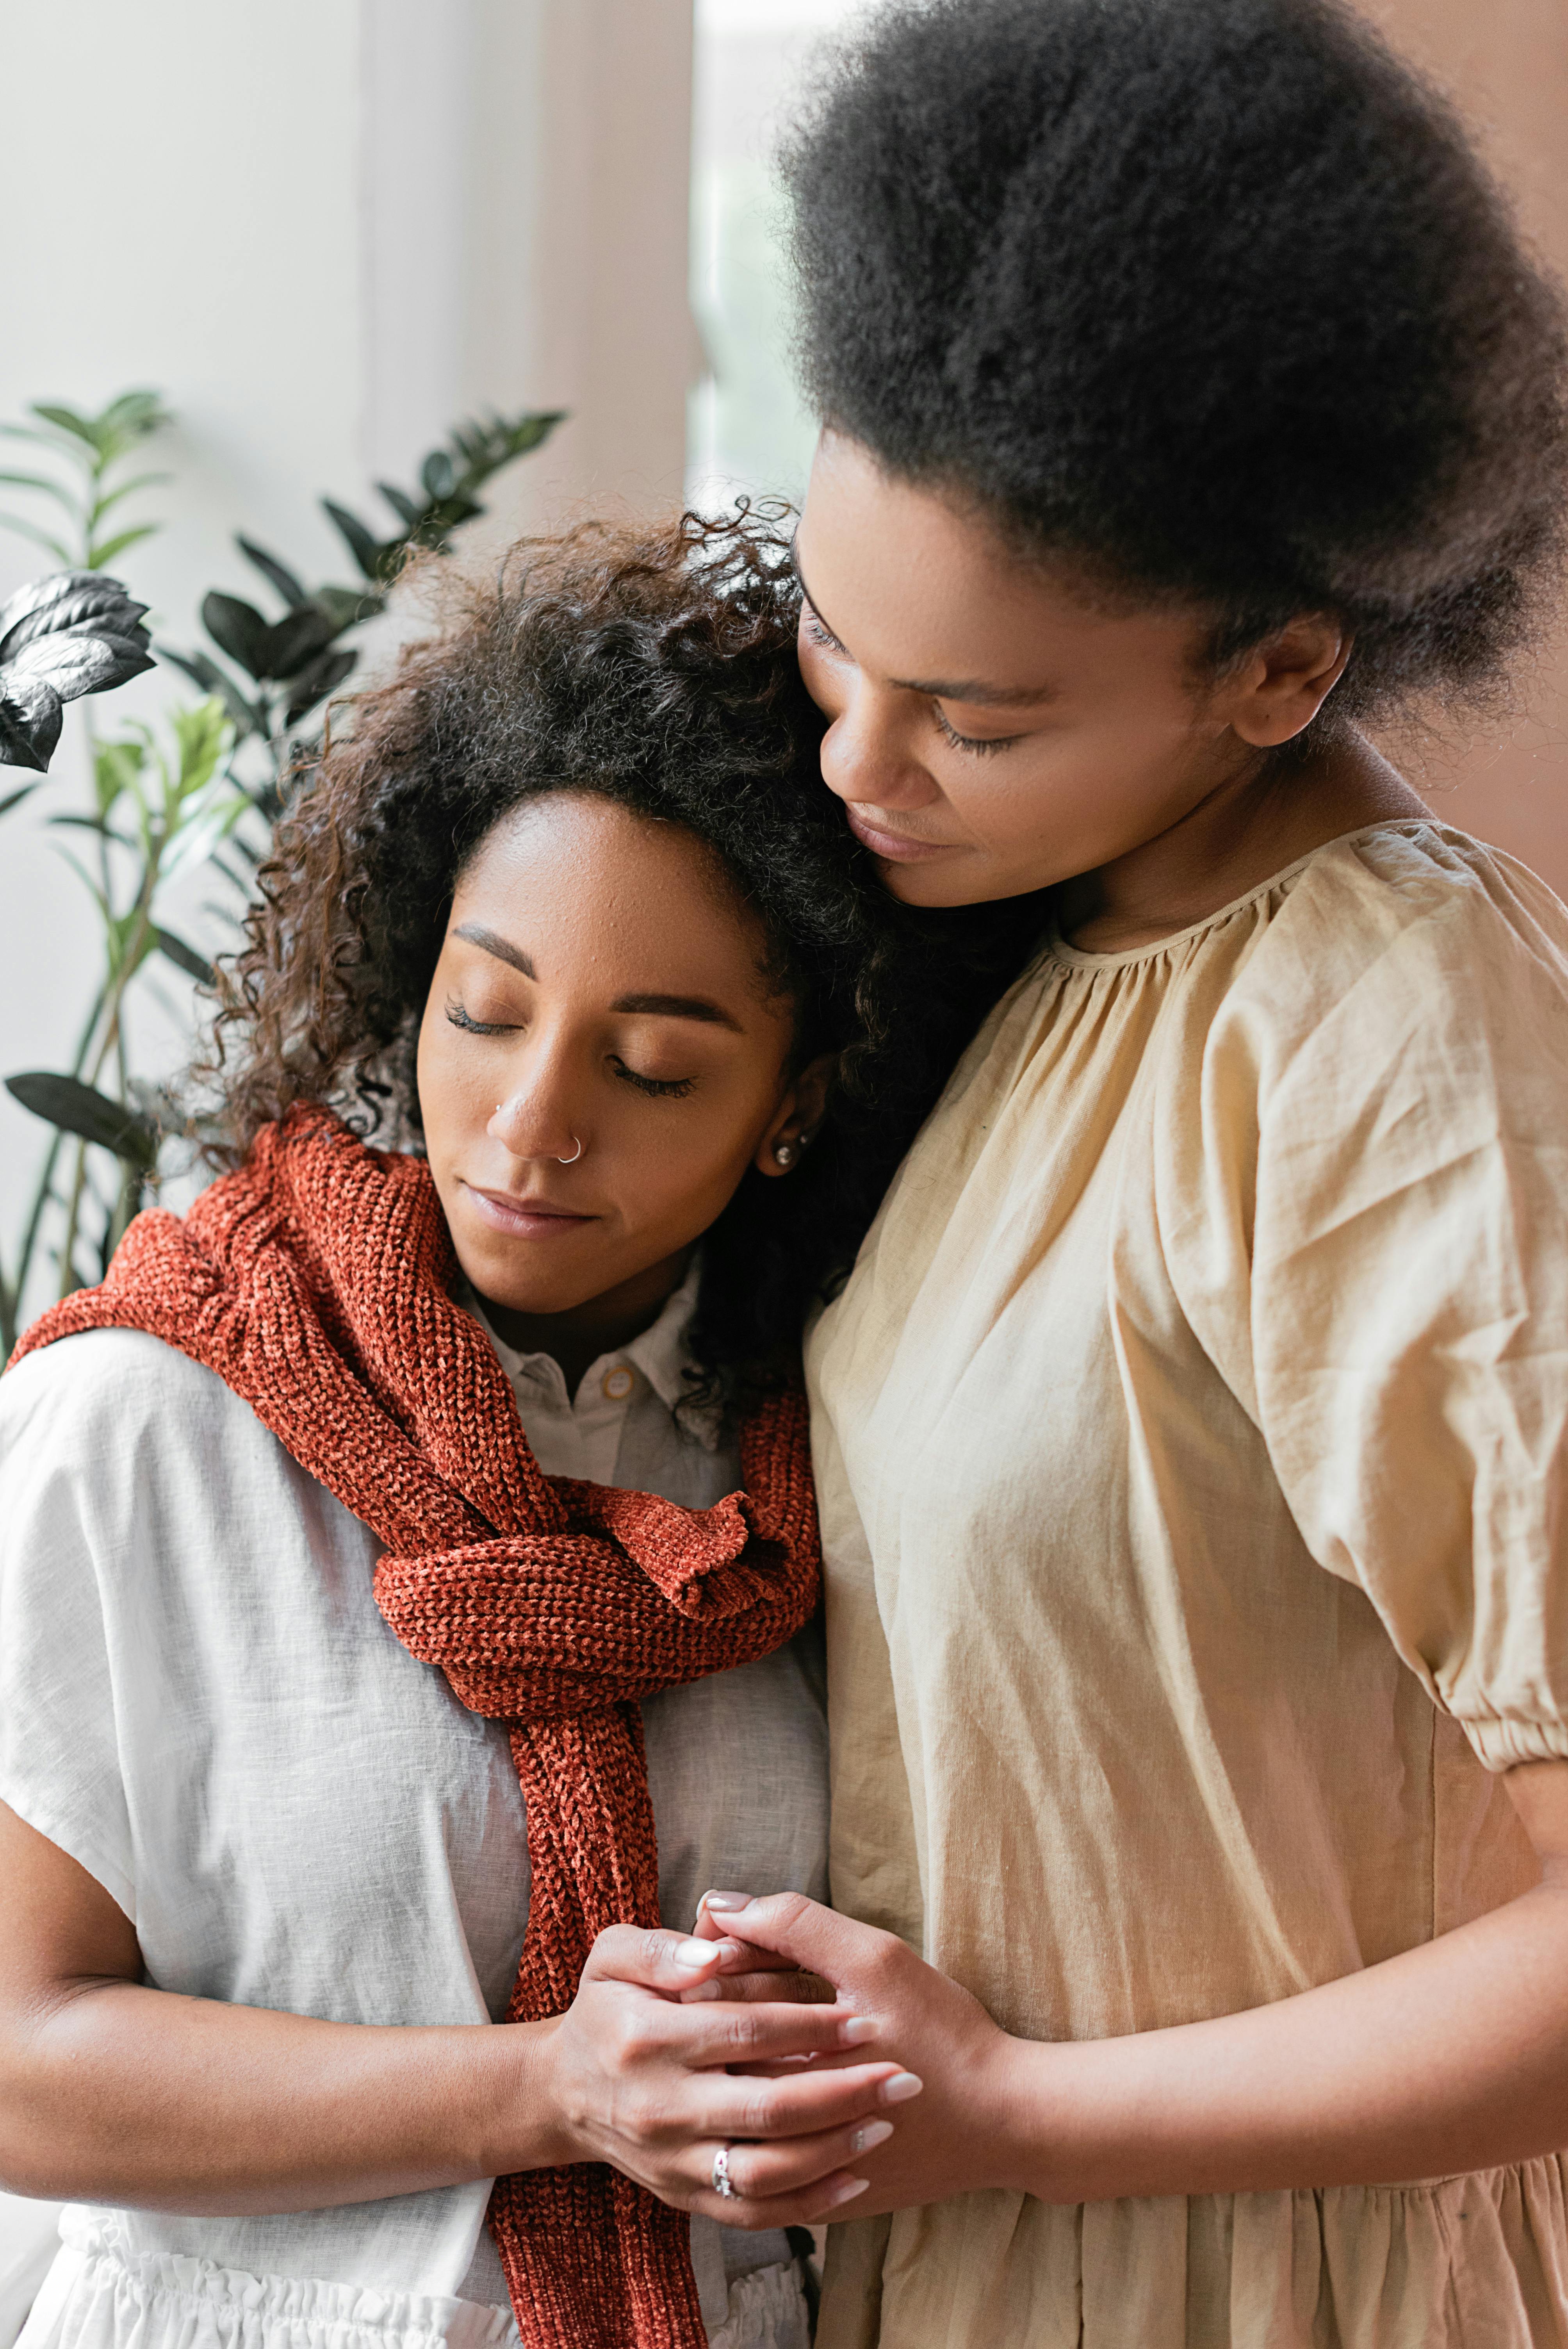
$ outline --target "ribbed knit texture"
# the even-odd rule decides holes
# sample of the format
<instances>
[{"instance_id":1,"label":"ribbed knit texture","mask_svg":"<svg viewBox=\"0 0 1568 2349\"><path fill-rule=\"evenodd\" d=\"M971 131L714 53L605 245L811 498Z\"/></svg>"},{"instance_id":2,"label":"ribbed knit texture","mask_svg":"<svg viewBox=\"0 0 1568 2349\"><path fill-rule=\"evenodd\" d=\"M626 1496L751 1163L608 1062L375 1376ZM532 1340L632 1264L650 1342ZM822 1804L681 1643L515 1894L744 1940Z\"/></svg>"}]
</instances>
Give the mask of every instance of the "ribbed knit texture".
<instances>
[{"instance_id":1,"label":"ribbed knit texture","mask_svg":"<svg viewBox=\"0 0 1568 2349\"><path fill-rule=\"evenodd\" d=\"M527 1934L508 2020L540 2020L570 2005L594 1935L610 1923L657 1924L656 1855L638 1701L654 1691L699 1679L772 1651L808 1620L817 1600L820 1560L803 1397L786 1393L768 1402L741 1431L744 1491L696 1513L648 1495L542 1475L526 1443L509 1381L483 1330L448 1294L457 1266L426 1163L366 1148L324 1110L304 1107L260 1134L246 1166L211 1185L183 1218L151 1210L134 1220L102 1285L66 1299L24 1334L13 1360L79 1330L122 1326L151 1333L216 1372L301 1464L387 1545L374 1580L381 1613L409 1651L441 1669L465 1706L507 1723L527 1811L532 1889ZM528 2349L703 2349L706 2338L689 2260L687 2220L604 2165L583 2165L499 2179L490 2214Z\"/></svg>"}]
</instances>

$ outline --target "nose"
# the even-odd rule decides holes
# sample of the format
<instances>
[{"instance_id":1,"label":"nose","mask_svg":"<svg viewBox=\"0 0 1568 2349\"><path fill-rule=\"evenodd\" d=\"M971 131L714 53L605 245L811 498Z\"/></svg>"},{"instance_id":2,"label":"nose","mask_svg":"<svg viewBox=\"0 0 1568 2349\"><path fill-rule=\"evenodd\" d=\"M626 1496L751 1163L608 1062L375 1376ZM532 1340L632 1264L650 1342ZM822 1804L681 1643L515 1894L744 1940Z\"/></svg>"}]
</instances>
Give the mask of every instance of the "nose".
<instances>
[{"instance_id":1,"label":"nose","mask_svg":"<svg viewBox=\"0 0 1568 2349\"><path fill-rule=\"evenodd\" d=\"M826 785L845 802L890 810L921 808L941 798L940 790L917 755L914 733L920 706L916 697L897 688L883 688L860 677L830 725L821 746L821 770Z\"/></svg>"},{"instance_id":2,"label":"nose","mask_svg":"<svg viewBox=\"0 0 1568 2349\"><path fill-rule=\"evenodd\" d=\"M535 1033L525 1041L522 1064L515 1070L512 1089L497 1103L485 1130L512 1155L523 1162L576 1163L586 1148L588 1121L584 1085L574 1075L564 1046Z\"/></svg>"}]
</instances>

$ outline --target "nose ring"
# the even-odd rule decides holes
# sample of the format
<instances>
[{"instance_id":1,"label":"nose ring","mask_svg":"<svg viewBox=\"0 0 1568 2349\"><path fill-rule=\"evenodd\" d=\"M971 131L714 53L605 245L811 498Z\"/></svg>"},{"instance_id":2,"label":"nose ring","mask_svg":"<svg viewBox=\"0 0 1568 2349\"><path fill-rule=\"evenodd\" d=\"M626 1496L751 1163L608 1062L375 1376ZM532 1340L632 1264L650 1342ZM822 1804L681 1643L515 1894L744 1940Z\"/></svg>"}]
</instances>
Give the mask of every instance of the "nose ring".
<instances>
[{"instance_id":1,"label":"nose ring","mask_svg":"<svg viewBox=\"0 0 1568 2349\"><path fill-rule=\"evenodd\" d=\"M557 1163L563 1164L575 1164L583 1156L584 1145L581 1138L573 1137L577 1143L576 1149L571 1157L558 1159ZM503 1112L504 1103L498 1102L496 1105L496 1114L500 1115Z\"/></svg>"}]
</instances>

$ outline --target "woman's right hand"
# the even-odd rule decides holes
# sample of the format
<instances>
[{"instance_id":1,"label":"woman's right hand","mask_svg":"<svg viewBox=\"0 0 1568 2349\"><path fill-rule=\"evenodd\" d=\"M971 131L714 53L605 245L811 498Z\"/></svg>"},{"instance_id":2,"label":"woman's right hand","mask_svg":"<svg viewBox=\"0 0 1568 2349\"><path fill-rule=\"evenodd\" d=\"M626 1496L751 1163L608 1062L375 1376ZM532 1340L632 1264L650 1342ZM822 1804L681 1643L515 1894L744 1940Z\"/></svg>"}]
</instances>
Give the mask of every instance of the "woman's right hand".
<instances>
[{"instance_id":1,"label":"woman's right hand","mask_svg":"<svg viewBox=\"0 0 1568 2349\"><path fill-rule=\"evenodd\" d=\"M607 2161L675 2207L755 2230L821 2220L865 2189L854 2160L892 2134L891 2111L920 2087L895 2060L843 2064L843 2052L875 2039L876 2024L835 2005L681 2000L739 1954L731 1943L617 1925L598 1935L570 2010L535 2031L533 2094L559 2116L542 2158L546 2164ZM720 2146L730 2146L735 2198L723 2199L712 2189L713 2160ZM733 2076L727 2065L788 2064L780 2077ZM815 2070L812 2057L835 2055L842 2068Z\"/></svg>"}]
</instances>

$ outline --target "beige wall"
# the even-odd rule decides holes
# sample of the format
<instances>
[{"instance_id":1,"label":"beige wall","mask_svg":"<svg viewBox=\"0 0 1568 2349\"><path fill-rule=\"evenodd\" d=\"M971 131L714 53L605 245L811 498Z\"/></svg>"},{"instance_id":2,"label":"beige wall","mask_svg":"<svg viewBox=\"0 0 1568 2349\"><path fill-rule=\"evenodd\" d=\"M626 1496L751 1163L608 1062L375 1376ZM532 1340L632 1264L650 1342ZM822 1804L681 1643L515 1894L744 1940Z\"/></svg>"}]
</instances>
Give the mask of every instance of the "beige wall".
<instances>
[{"instance_id":1,"label":"beige wall","mask_svg":"<svg viewBox=\"0 0 1568 2349\"><path fill-rule=\"evenodd\" d=\"M1568 0L1359 0L1363 10L1401 51L1438 78L1464 113L1516 202L1528 233L1559 276L1568 280ZM1398 746L1408 771L1445 818L1521 855L1568 898L1568 624L1567 619L1553 642L1519 682L1514 717L1449 742Z\"/></svg>"}]
</instances>

